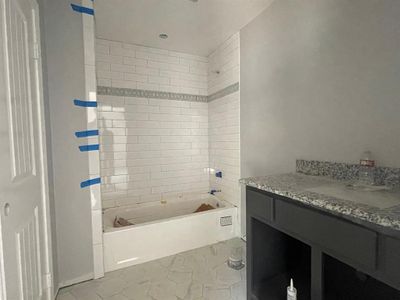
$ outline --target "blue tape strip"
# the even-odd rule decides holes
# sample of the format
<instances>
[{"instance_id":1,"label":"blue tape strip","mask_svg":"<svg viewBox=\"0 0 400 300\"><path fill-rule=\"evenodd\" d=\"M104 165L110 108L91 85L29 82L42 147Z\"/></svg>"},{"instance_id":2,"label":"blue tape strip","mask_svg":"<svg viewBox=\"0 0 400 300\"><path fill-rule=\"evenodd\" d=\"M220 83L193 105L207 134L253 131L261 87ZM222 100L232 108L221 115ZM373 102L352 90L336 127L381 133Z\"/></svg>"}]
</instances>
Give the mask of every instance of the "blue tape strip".
<instances>
[{"instance_id":1,"label":"blue tape strip","mask_svg":"<svg viewBox=\"0 0 400 300\"><path fill-rule=\"evenodd\" d=\"M76 106L87 107L97 107L97 101L87 101L76 99L75 98L74 103Z\"/></svg>"},{"instance_id":2,"label":"blue tape strip","mask_svg":"<svg viewBox=\"0 0 400 300\"><path fill-rule=\"evenodd\" d=\"M80 185L81 188L83 188L93 185L102 183L101 182L101 178L99 177L97 178L91 179L81 182Z\"/></svg>"},{"instance_id":3,"label":"blue tape strip","mask_svg":"<svg viewBox=\"0 0 400 300\"><path fill-rule=\"evenodd\" d=\"M90 15L94 15L94 9L78 5L74 4L71 4L72 9L77 12L82 13L88 14Z\"/></svg>"},{"instance_id":4,"label":"blue tape strip","mask_svg":"<svg viewBox=\"0 0 400 300\"><path fill-rule=\"evenodd\" d=\"M85 145L79 146L80 151L82 152L95 151L99 150L99 144L94 144L90 145Z\"/></svg>"},{"instance_id":5,"label":"blue tape strip","mask_svg":"<svg viewBox=\"0 0 400 300\"><path fill-rule=\"evenodd\" d=\"M83 131L75 132L75 135L77 138L81 138L93 136L98 136L99 134L99 130L85 130L87 131Z\"/></svg>"}]
</instances>

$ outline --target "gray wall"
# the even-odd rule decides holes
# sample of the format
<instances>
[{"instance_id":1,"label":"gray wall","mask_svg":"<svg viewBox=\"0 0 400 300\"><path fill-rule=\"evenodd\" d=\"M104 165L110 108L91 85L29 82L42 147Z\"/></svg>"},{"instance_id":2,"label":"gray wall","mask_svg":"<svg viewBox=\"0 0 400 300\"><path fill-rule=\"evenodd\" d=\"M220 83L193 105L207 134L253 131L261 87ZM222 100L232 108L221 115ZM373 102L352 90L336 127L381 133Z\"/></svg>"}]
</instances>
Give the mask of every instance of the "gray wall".
<instances>
[{"instance_id":1,"label":"gray wall","mask_svg":"<svg viewBox=\"0 0 400 300\"><path fill-rule=\"evenodd\" d=\"M79 152L78 145L86 141L77 141L74 135L75 131L86 129L86 110L73 105L73 98L82 98L85 93L83 46L82 15L72 12L70 5L71 1L63 0L45 0L44 7L41 12L44 17L44 31L47 73L47 81L49 109L51 134L52 170L54 193L55 232L57 253L55 264L58 270L58 283L63 284L73 282L77 279L90 276L93 271L90 197L88 189L81 189L79 185L81 181L88 178L88 165L87 154ZM80 0L73 2L79 4Z\"/></svg>"},{"instance_id":2,"label":"gray wall","mask_svg":"<svg viewBox=\"0 0 400 300\"><path fill-rule=\"evenodd\" d=\"M400 1L396 0L295 0L278 0L241 31L241 161L242 176L249 176L294 171L296 158L348 162L357 162L365 149L373 151L379 165L400 167Z\"/></svg>"}]
</instances>

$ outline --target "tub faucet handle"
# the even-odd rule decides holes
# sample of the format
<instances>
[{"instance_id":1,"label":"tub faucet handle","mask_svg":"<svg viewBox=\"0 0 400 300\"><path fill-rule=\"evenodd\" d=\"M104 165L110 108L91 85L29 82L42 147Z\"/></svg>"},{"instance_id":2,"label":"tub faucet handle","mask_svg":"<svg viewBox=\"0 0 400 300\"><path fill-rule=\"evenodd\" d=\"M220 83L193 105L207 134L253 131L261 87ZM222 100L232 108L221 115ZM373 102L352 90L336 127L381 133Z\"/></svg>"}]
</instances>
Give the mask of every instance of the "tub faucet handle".
<instances>
[{"instance_id":1,"label":"tub faucet handle","mask_svg":"<svg viewBox=\"0 0 400 300\"><path fill-rule=\"evenodd\" d=\"M215 195L215 193L219 192L223 192L220 190L213 189L209 192L211 195Z\"/></svg>"}]
</instances>

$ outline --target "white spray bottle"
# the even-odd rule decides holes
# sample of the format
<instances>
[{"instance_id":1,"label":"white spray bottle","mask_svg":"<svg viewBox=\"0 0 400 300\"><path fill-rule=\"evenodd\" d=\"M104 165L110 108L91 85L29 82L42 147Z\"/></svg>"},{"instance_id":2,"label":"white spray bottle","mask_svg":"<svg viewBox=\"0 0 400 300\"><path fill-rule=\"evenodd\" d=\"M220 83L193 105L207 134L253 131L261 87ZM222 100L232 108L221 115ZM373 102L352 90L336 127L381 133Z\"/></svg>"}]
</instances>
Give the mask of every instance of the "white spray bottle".
<instances>
[{"instance_id":1,"label":"white spray bottle","mask_svg":"<svg viewBox=\"0 0 400 300\"><path fill-rule=\"evenodd\" d=\"M287 300L297 300L297 290L294 286L293 281L293 279L290 279L290 286L287 287Z\"/></svg>"}]
</instances>

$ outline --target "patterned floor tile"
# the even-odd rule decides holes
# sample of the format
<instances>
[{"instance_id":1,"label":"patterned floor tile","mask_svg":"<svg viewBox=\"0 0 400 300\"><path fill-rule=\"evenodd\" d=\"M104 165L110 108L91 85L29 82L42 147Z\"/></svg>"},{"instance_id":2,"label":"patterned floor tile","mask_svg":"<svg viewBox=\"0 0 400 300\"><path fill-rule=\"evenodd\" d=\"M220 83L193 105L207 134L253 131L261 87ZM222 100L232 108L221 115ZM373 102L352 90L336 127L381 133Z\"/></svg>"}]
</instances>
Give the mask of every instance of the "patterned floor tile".
<instances>
[{"instance_id":1,"label":"patterned floor tile","mask_svg":"<svg viewBox=\"0 0 400 300\"><path fill-rule=\"evenodd\" d=\"M230 269L226 263L233 249L242 247L245 259L245 243L239 239L233 239L228 241L222 242L139 265L112 272L106 273L105 277L64 288L59 293L56 300L246 300L246 273L244 269L238 271Z\"/></svg>"}]
</instances>

